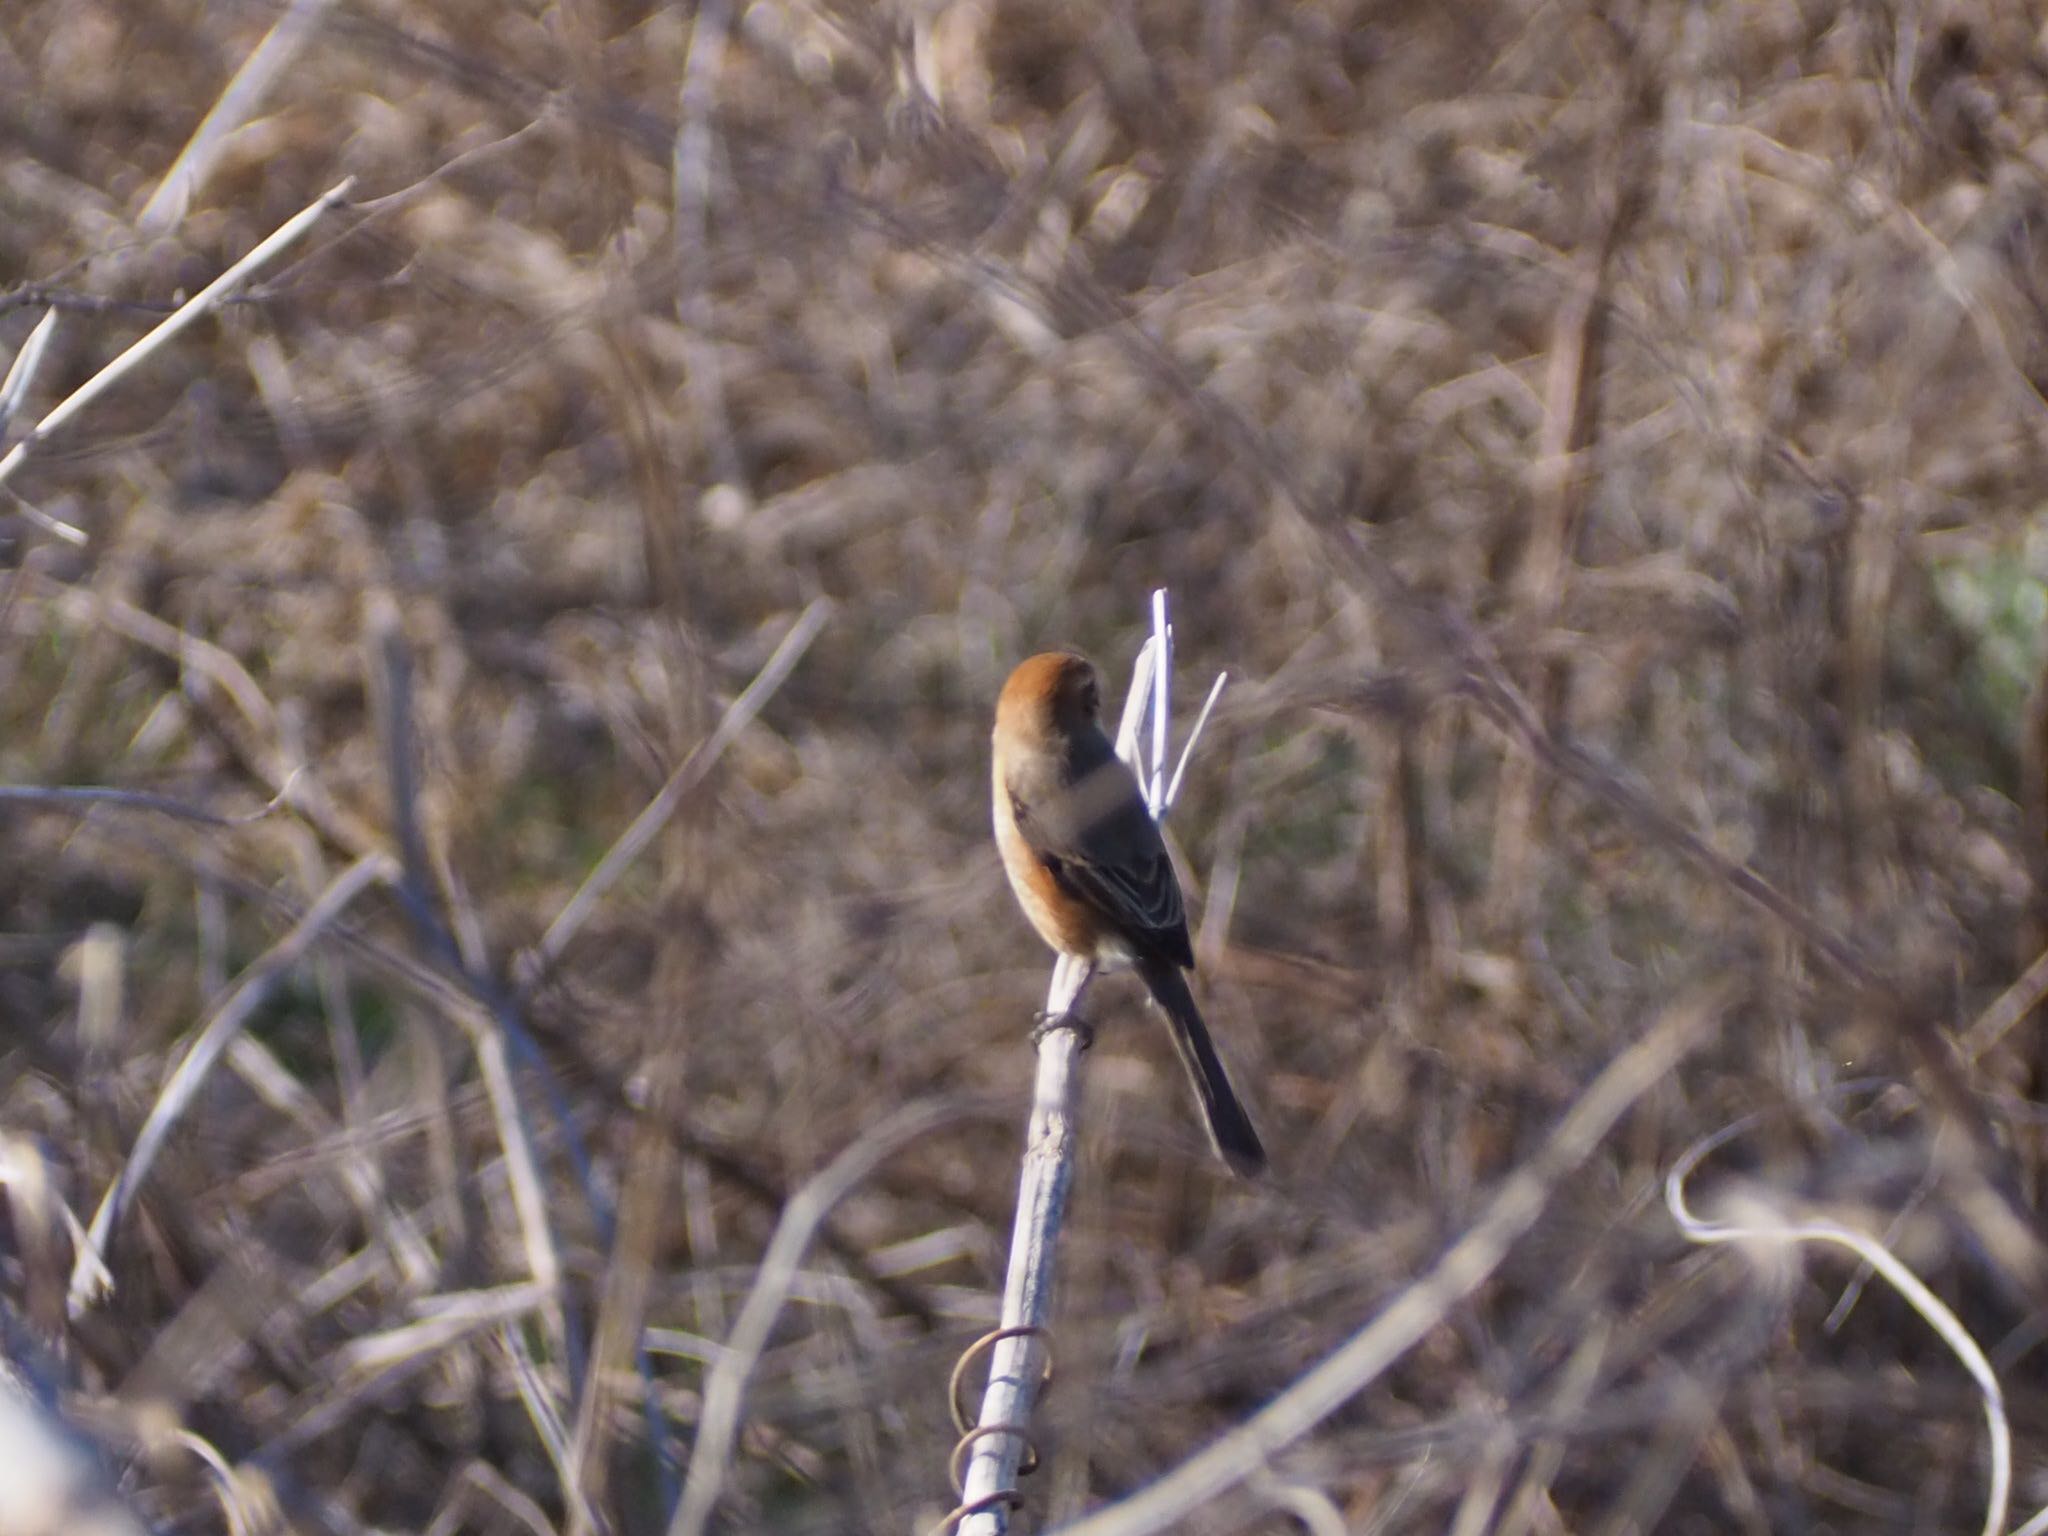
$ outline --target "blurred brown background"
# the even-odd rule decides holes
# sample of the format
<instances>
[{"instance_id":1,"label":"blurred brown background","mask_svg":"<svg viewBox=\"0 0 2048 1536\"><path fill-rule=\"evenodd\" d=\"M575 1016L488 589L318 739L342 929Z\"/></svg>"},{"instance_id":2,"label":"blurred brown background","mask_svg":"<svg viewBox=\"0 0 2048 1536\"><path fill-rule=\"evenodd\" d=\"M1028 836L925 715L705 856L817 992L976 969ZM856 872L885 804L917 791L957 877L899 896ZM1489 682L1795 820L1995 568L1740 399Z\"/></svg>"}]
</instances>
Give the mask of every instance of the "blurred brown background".
<instances>
[{"instance_id":1,"label":"blurred brown background","mask_svg":"<svg viewBox=\"0 0 2048 1536\"><path fill-rule=\"evenodd\" d=\"M2037 524L2048 438L2048 38L2023 4L933 0L924 4L342 3L300 7L284 65L181 196L160 183L282 11L256 0L11 0L0 13L0 347L9 357L52 304L60 329L13 435L324 189L352 174L350 203L31 457L0 496L0 783L121 785L253 821L221 828L130 810L0 806L0 1125L84 1220L121 1167L171 1068L250 965L271 985L113 1228L111 1297L66 1323L67 1241L17 1188L0 1232L8 1306L148 1517L175 1531L270 1520L304 1531L657 1530L715 1358L788 1192L912 1099L960 1105L838 1209L756 1374L725 1519L734 1530L906 1532L946 1509L946 1371L995 1305L1047 956L1009 904L986 829L987 712L1008 665L1047 644L1076 644L1122 676L1156 585L1173 592L1183 700L1234 674L1174 822L1198 908L1206 1006L1276 1160L1254 1187L1210 1159L1163 1035L1126 981L1105 987L1030 1524L1047 1525L1143 1484L1272 1397L1425 1268L1623 1045L1707 983L1732 988L1715 1034L1639 1106L1490 1283L1401 1365L1191 1530L1974 1530L1986 1479L1983 1421L1963 1371L1882 1286L1830 1320L1854 1272L1834 1253L1770 1271L1677 1237L1658 1182L1685 1146L1747 1111L1777 1109L1731 1161L1890 1240L1964 1314L2006 1375L2023 1507L2045 1501L2035 1028L1967 1032L2033 956L2041 806L2025 745L2048 558ZM825 622L794 668L544 969L531 947L807 611ZM355 859L404 852L417 878L364 891L299 954L263 958ZM1893 1089L1800 1110L1841 1077ZM1744 864L1783 897L1775 915L1737 889ZM226 1490L179 1426L244 1475ZM514 1290L556 1264L562 1301ZM394 812L392 754L418 768Z\"/></svg>"}]
</instances>

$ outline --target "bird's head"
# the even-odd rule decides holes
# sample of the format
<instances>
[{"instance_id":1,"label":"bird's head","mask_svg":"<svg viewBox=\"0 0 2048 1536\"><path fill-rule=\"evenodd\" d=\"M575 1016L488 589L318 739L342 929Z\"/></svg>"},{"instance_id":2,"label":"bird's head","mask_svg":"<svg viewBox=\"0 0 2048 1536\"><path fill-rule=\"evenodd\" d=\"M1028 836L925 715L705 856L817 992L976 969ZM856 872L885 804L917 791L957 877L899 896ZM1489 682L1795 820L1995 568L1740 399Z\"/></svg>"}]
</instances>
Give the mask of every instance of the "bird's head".
<instances>
[{"instance_id":1,"label":"bird's head","mask_svg":"<svg viewBox=\"0 0 2048 1536\"><path fill-rule=\"evenodd\" d=\"M1084 656L1070 652L1045 652L1025 660L1012 671L998 699L995 730L1035 744L1060 739L1098 723L1101 705L1099 677L1095 668Z\"/></svg>"}]
</instances>

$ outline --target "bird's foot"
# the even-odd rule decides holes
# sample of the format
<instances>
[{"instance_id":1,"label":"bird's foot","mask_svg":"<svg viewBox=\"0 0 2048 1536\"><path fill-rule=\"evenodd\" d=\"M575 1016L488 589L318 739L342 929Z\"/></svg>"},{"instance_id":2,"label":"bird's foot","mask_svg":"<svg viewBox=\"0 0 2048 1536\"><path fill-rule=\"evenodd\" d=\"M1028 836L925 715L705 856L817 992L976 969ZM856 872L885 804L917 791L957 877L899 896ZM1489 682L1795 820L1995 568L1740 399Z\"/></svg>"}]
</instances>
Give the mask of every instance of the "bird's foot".
<instances>
[{"instance_id":1,"label":"bird's foot","mask_svg":"<svg viewBox=\"0 0 2048 1536\"><path fill-rule=\"evenodd\" d=\"M1070 1029L1076 1034L1080 1051L1086 1051L1094 1044L1095 1027L1077 1012L1069 1010L1061 1013L1040 1012L1036 1015L1029 1038L1034 1047L1040 1044L1048 1033L1057 1029Z\"/></svg>"}]
</instances>

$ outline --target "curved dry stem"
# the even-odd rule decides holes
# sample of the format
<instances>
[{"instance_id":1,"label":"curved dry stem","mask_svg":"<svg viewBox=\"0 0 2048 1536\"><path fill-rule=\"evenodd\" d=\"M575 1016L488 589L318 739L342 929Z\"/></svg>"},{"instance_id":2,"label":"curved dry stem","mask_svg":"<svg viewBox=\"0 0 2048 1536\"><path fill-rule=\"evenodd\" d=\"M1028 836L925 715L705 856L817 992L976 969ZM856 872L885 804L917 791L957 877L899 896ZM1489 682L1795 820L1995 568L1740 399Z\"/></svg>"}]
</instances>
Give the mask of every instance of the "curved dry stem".
<instances>
[{"instance_id":1,"label":"curved dry stem","mask_svg":"<svg viewBox=\"0 0 2048 1536\"><path fill-rule=\"evenodd\" d=\"M1716 1222L1698 1215L1687 1200L1686 1182L1704 1159L1753 1126L1761 1116L1748 1116L1693 1145L1672 1166L1665 1182L1665 1202L1683 1235L1701 1244L1756 1243L1780 1249L1814 1241L1847 1248L1885 1279L1934 1331L1970 1373L1982 1397L1990 1448L1991 1466L1983 1536L1996 1536L2003 1528L2011 1491L2012 1469L2011 1435L2000 1386L1989 1359L1952 1310L1891 1251L1870 1235L1831 1219L1786 1216L1777 1197L1753 1185L1727 1200L1737 1219Z\"/></svg>"}]
</instances>

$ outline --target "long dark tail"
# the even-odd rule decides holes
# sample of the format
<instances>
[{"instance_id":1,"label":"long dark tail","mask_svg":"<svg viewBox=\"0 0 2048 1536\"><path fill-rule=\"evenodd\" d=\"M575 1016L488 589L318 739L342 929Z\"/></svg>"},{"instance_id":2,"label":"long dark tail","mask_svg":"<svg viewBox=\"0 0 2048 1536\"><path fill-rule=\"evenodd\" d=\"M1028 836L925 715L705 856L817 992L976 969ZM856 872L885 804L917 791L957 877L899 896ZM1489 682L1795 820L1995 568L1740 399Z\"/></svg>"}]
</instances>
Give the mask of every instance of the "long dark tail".
<instances>
[{"instance_id":1,"label":"long dark tail","mask_svg":"<svg viewBox=\"0 0 2048 1536\"><path fill-rule=\"evenodd\" d=\"M1166 960L1147 960L1140 964L1140 973L1151 994L1169 1020L1175 1045L1199 1100L1213 1146L1235 1173L1250 1178L1264 1171L1268 1163L1263 1146L1213 1046L1211 1036L1179 968Z\"/></svg>"}]
</instances>

